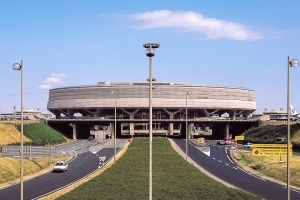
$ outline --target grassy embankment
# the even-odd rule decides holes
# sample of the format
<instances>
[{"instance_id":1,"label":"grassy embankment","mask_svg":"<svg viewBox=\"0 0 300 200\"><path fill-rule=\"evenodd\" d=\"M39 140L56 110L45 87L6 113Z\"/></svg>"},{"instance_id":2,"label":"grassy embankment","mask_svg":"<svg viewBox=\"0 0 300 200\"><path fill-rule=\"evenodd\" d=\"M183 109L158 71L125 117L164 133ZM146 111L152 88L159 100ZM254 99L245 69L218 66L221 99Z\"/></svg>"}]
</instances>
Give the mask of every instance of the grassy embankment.
<instances>
[{"instance_id":1,"label":"grassy embankment","mask_svg":"<svg viewBox=\"0 0 300 200\"><path fill-rule=\"evenodd\" d=\"M34 124L24 124L24 143L29 144L37 144L42 143L51 145L59 143L61 141L66 141L59 133L44 125L36 123ZM8 158L0 157L0 187L8 184L12 184L19 181L20 173L20 160L13 158ZM24 159L24 178L31 176L36 175L40 173L51 169L51 161L49 157L39 157L31 161L27 159ZM14 144L20 144L20 133L14 125L10 124L0 124L0 146ZM53 158L53 162L60 160L65 159L65 155L60 155Z\"/></svg>"},{"instance_id":2,"label":"grassy embankment","mask_svg":"<svg viewBox=\"0 0 300 200\"><path fill-rule=\"evenodd\" d=\"M229 188L201 173L198 169L187 162L172 148L169 141L165 138L155 137L153 140L153 199L242 199L261 199L250 194L237 189ZM68 193L57 198L58 200L71 199L149 199L149 138L135 138L129 146L127 152L114 164L99 176L97 176Z\"/></svg>"},{"instance_id":3,"label":"grassy embankment","mask_svg":"<svg viewBox=\"0 0 300 200\"><path fill-rule=\"evenodd\" d=\"M286 177L287 169L286 160L287 160L286 156L276 157L262 157L252 156L251 151L243 151L240 153L234 152L234 156L239 160L237 161L247 169L255 173L259 173L260 175L264 175L279 181L286 183ZM287 125L279 125L277 126L264 126L250 129L244 133L245 140L255 143L274 143L275 138L287 138ZM300 156L290 156L290 183L295 186L300 187L300 165L299 167L300 160ZM290 132L291 136L291 141L293 145L293 149L300 150L300 124L295 124L291 126ZM253 168L257 169L254 172ZM285 144L286 142L280 142Z\"/></svg>"}]
</instances>

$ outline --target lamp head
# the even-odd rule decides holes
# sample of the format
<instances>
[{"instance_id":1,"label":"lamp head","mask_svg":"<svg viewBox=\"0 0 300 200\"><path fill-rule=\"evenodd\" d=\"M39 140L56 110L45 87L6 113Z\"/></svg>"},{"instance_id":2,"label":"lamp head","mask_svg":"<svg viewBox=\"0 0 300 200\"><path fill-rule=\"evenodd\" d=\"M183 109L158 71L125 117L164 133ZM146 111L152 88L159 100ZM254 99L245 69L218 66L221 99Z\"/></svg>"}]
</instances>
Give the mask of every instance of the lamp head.
<instances>
[{"instance_id":1,"label":"lamp head","mask_svg":"<svg viewBox=\"0 0 300 200\"><path fill-rule=\"evenodd\" d=\"M155 54L155 52L153 48L147 48L145 52L147 57L153 57Z\"/></svg>"},{"instance_id":2,"label":"lamp head","mask_svg":"<svg viewBox=\"0 0 300 200\"><path fill-rule=\"evenodd\" d=\"M111 91L112 96L114 94L116 93L113 91Z\"/></svg>"},{"instance_id":3,"label":"lamp head","mask_svg":"<svg viewBox=\"0 0 300 200\"><path fill-rule=\"evenodd\" d=\"M18 63L15 63L12 67L13 70L18 70L19 72L22 68L22 65Z\"/></svg>"},{"instance_id":4,"label":"lamp head","mask_svg":"<svg viewBox=\"0 0 300 200\"><path fill-rule=\"evenodd\" d=\"M289 61L290 68L291 67L295 67L299 66L299 61L297 59L293 59Z\"/></svg>"},{"instance_id":5,"label":"lamp head","mask_svg":"<svg viewBox=\"0 0 300 200\"><path fill-rule=\"evenodd\" d=\"M159 48L160 44L156 43L147 43L142 45L144 46L142 47L147 48Z\"/></svg>"}]
</instances>

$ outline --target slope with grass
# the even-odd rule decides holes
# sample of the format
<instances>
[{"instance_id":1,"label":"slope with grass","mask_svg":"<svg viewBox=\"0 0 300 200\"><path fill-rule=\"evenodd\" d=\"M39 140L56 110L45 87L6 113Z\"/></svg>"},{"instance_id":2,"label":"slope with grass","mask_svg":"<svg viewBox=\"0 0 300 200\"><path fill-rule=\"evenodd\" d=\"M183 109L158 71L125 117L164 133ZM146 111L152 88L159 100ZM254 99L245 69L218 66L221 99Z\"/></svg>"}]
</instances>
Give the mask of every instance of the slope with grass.
<instances>
[{"instance_id":1,"label":"slope with grass","mask_svg":"<svg viewBox=\"0 0 300 200\"><path fill-rule=\"evenodd\" d=\"M266 125L268 126L263 126L252 128L246 131L244 135L245 137L245 141L251 142L254 143L274 143L276 142L276 138L287 138L287 125L276 125L278 126L270 125ZM300 151L300 123L298 123L290 126L290 131L291 141L293 145L293 149L299 149ZM286 143L286 139L285 141L281 142L282 143Z\"/></svg>"},{"instance_id":2,"label":"slope with grass","mask_svg":"<svg viewBox=\"0 0 300 200\"><path fill-rule=\"evenodd\" d=\"M185 161L171 146L169 141L165 138L155 137L153 140L153 199L231 199L261 199L250 194L237 189L229 188L203 174L195 167ZM58 198L59 200L68 199L149 199L149 138L135 138L128 148L127 152L113 165L104 172L102 174L81 185L74 190Z\"/></svg>"},{"instance_id":3,"label":"slope with grass","mask_svg":"<svg viewBox=\"0 0 300 200\"><path fill-rule=\"evenodd\" d=\"M24 127L24 135L32 141L30 142L26 142L25 145L53 145L60 144L66 141L66 140L61 133L58 132L50 127L49 126L38 123L33 123L31 124L25 124ZM20 125L17 125L17 128L20 132Z\"/></svg>"},{"instance_id":4,"label":"slope with grass","mask_svg":"<svg viewBox=\"0 0 300 200\"><path fill-rule=\"evenodd\" d=\"M20 143L21 139L20 140L21 135L20 133L14 125L10 124L4 124L0 123L0 146L6 145L14 143ZM25 136L23 139L24 139L24 142L30 142L31 140Z\"/></svg>"},{"instance_id":5,"label":"slope with grass","mask_svg":"<svg viewBox=\"0 0 300 200\"><path fill-rule=\"evenodd\" d=\"M23 139L25 144L29 144L33 143L36 144L40 143L45 144L54 144L61 143L65 140L62 135L46 125L42 125L37 123L31 124L24 124L24 135ZM18 178L20 175L20 160L13 158L7 158L1 157L0 153L0 187L7 184L17 182L19 181ZM32 160L24 159L24 176L32 176L35 174L43 172L44 170L48 170L52 169L51 164L51 157L39 157ZM10 124L6 124L0 123L0 146L8 145L13 144L20 144L20 132L15 125ZM57 161L62 159L66 159L66 156L62 155L59 155L52 158L53 163ZM20 129L20 125L18 125Z\"/></svg>"},{"instance_id":6,"label":"slope with grass","mask_svg":"<svg viewBox=\"0 0 300 200\"><path fill-rule=\"evenodd\" d=\"M19 183L20 179L20 160L18 159L10 158L6 158L0 157L0 187L11 184L18 183ZM23 163L24 171L24 178L26 181L26 179L39 174L47 171L52 170L51 162L51 158L49 157L39 157L31 160L27 159L24 159ZM70 155L67 159L65 155L57 155L52 158L52 163L54 163L57 161L61 160L70 159Z\"/></svg>"},{"instance_id":7,"label":"slope with grass","mask_svg":"<svg viewBox=\"0 0 300 200\"><path fill-rule=\"evenodd\" d=\"M251 172L252 173L258 174L262 176L266 176L272 179L274 179L283 183L283 184L286 183L287 178L286 173L287 175L287 166L286 161L287 163L287 158L286 156L268 157L264 157L252 156L252 155L251 151L243 151L243 149L241 153L239 153L235 151L234 150L233 155L237 163L245 169ZM300 169L299 165L300 161L300 156L293 156L291 157L290 158L290 170L291 174L290 177L290 181L291 185L295 186L300 187Z\"/></svg>"}]
</instances>

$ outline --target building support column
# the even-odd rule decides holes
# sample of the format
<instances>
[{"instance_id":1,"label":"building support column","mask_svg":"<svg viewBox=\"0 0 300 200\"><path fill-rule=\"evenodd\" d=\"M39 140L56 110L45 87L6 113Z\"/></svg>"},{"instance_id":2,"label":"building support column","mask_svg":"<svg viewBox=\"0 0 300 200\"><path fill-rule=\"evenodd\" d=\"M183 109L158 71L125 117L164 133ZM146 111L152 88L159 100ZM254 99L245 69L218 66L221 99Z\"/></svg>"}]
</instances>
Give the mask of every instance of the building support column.
<instances>
[{"instance_id":1,"label":"building support column","mask_svg":"<svg viewBox=\"0 0 300 200\"><path fill-rule=\"evenodd\" d=\"M110 123L111 131L111 133L110 134L112 139L114 139L114 130L115 128L114 123Z\"/></svg>"},{"instance_id":2,"label":"building support column","mask_svg":"<svg viewBox=\"0 0 300 200\"><path fill-rule=\"evenodd\" d=\"M191 129L193 125L192 124L188 122L187 125L187 131L186 135L187 133L187 138L190 139L191 139Z\"/></svg>"},{"instance_id":3,"label":"building support column","mask_svg":"<svg viewBox=\"0 0 300 200\"><path fill-rule=\"evenodd\" d=\"M121 109L122 111L129 115L130 119L134 119L135 114L141 109L136 109L136 110L132 112L133 111L130 112L124 109ZM130 125L130 133L131 137L133 137L135 130L135 123L129 123Z\"/></svg>"},{"instance_id":4,"label":"building support column","mask_svg":"<svg viewBox=\"0 0 300 200\"><path fill-rule=\"evenodd\" d=\"M131 137L133 137L135 130L135 128L134 123L130 123L130 133ZM134 114L130 114L130 119L134 119Z\"/></svg>"},{"instance_id":5,"label":"building support column","mask_svg":"<svg viewBox=\"0 0 300 200\"><path fill-rule=\"evenodd\" d=\"M77 139L77 124L73 123L72 125L73 129L73 139Z\"/></svg>"},{"instance_id":6,"label":"building support column","mask_svg":"<svg viewBox=\"0 0 300 200\"><path fill-rule=\"evenodd\" d=\"M173 135L174 132L172 131L174 130L173 127L173 123L170 122L169 125L168 129L169 135ZM167 134L167 133L166 132L166 134Z\"/></svg>"},{"instance_id":7,"label":"building support column","mask_svg":"<svg viewBox=\"0 0 300 200\"><path fill-rule=\"evenodd\" d=\"M225 138L229 138L229 124L226 124L225 131Z\"/></svg>"}]
</instances>

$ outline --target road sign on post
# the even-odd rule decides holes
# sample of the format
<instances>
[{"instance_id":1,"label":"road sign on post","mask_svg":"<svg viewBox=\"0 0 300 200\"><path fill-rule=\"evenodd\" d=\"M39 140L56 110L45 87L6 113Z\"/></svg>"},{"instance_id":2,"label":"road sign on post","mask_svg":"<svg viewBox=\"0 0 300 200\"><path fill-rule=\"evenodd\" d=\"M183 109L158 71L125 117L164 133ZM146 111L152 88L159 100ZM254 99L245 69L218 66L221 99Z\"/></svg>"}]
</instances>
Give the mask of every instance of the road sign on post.
<instances>
[{"instance_id":1,"label":"road sign on post","mask_svg":"<svg viewBox=\"0 0 300 200\"><path fill-rule=\"evenodd\" d=\"M238 140L244 140L244 136L235 136L235 140L237 141Z\"/></svg>"},{"instance_id":2,"label":"road sign on post","mask_svg":"<svg viewBox=\"0 0 300 200\"><path fill-rule=\"evenodd\" d=\"M255 156L287 156L287 144L253 144L252 147L252 155ZM290 144L289 147L289 155L292 156L292 144Z\"/></svg>"}]
</instances>

